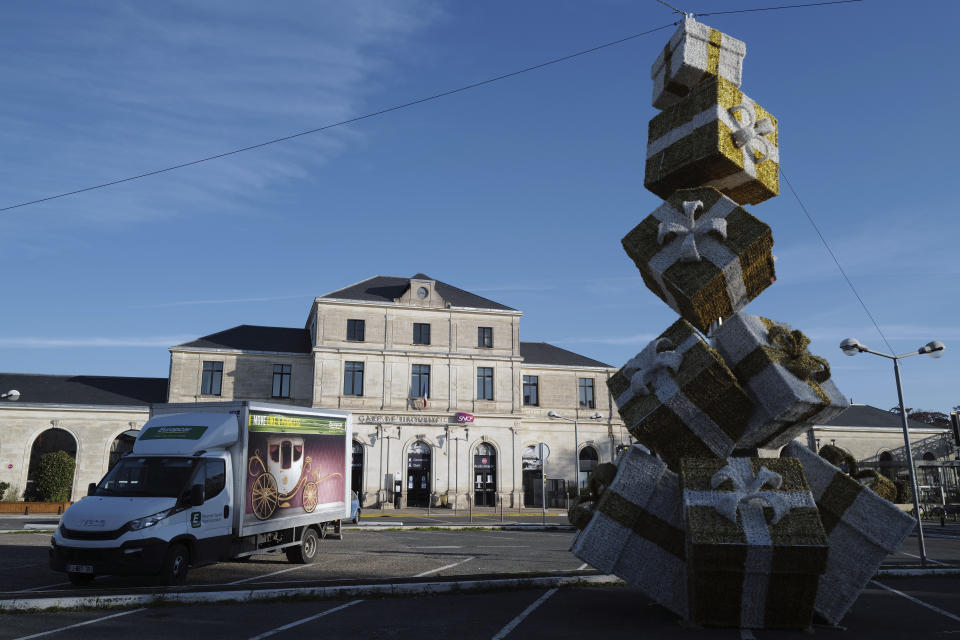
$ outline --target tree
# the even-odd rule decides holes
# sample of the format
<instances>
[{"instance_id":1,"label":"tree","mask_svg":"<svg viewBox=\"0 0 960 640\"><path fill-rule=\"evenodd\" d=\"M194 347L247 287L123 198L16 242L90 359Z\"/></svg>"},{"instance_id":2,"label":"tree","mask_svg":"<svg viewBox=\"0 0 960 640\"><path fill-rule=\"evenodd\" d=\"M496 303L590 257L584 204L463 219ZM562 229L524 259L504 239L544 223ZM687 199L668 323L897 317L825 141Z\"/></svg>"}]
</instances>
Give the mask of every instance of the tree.
<instances>
[{"instance_id":1,"label":"tree","mask_svg":"<svg viewBox=\"0 0 960 640\"><path fill-rule=\"evenodd\" d=\"M948 415L942 412L919 409L907 408L907 412L908 418L931 425L941 427L949 427L951 423ZM900 414L900 408L898 405L890 409L891 413Z\"/></svg>"},{"instance_id":2,"label":"tree","mask_svg":"<svg viewBox=\"0 0 960 640\"><path fill-rule=\"evenodd\" d=\"M74 458L64 451L55 451L42 456L39 461L35 483L35 491L40 501L55 502L64 502L69 501L71 492L74 473L76 465Z\"/></svg>"}]
</instances>

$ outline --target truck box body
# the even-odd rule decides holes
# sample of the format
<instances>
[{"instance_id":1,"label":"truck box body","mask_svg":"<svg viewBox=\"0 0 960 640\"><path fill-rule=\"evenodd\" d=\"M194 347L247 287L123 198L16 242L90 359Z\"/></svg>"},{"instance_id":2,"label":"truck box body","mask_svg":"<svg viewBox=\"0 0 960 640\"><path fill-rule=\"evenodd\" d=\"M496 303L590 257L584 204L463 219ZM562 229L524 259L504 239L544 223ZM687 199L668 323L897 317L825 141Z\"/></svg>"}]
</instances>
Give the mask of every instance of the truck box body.
<instances>
[{"instance_id":1,"label":"truck box body","mask_svg":"<svg viewBox=\"0 0 960 640\"><path fill-rule=\"evenodd\" d=\"M190 426L189 422L211 421L204 414L238 413L239 435L230 449L233 464L234 495L241 498L233 514L233 527L239 536L261 533L279 528L348 518L350 505L349 466L352 453L351 421L349 412L323 410L244 401L238 402L193 403L152 405L152 418L144 427L144 432L152 426ZM198 440L182 440L184 455L224 445L215 429L208 435L201 435ZM157 441L146 439L143 432L135 444L133 454L151 452ZM252 494L263 496L275 490L279 497L275 510L269 500L253 505ZM307 510L311 505L314 486L318 492L314 509ZM304 489L308 489L306 507L303 503Z\"/></svg>"},{"instance_id":2,"label":"truck box body","mask_svg":"<svg viewBox=\"0 0 960 640\"><path fill-rule=\"evenodd\" d=\"M351 415L347 412L244 401L152 405L151 417L142 429L131 452L106 474L94 493L67 509L51 543L50 567L71 574L71 580L100 573L154 573L163 569L172 546L188 547L189 563L197 565L264 550L297 547L310 528L316 530L349 517L350 493L348 466L352 454Z\"/></svg>"}]
</instances>

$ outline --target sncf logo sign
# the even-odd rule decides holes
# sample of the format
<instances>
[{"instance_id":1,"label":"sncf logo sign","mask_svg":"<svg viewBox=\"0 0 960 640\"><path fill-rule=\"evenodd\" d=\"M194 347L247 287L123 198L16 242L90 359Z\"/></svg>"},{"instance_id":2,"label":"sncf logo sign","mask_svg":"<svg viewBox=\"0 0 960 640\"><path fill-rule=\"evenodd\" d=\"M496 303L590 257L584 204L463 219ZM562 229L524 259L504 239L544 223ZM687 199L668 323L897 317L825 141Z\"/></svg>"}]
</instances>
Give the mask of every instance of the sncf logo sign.
<instances>
[{"instance_id":1,"label":"sncf logo sign","mask_svg":"<svg viewBox=\"0 0 960 640\"><path fill-rule=\"evenodd\" d=\"M458 423L474 423L474 417L471 413L459 412L455 416Z\"/></svg>"}]
</instances>

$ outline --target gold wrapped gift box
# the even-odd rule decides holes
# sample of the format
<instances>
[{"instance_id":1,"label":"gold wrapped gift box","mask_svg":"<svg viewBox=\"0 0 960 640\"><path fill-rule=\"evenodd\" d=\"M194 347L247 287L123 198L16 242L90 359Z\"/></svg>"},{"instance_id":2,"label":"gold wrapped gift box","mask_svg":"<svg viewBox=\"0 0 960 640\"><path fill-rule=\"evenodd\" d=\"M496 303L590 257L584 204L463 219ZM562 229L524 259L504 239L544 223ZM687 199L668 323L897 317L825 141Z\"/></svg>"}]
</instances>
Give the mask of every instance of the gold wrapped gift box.
<instances>
[{"instance_id":1,"label":"gold wrapped gift box","mask_svg":"<svg viewBox=\"0 0 960 640\"><path fill-rule=\"evenodd\" d=\"M756 204L779 194L779 160L777 120L744 94L732 82L714 75L696 86L685 99L650 120L645 171L645 187L665 200L677 189L712 185L739 204Z\"/></svg>"},{"instance_id":2,"label":"gold wrapped gift box","mask_svg":"<svg viewBox=\"0 0 960 640\"><path fill-rule=\"evenodd\" d=\"M725 319L743 308L776 279L772 252L773 240L770 227L712 187L678 190L622 239L623 247L639 270L647 287L686 320L704 332L719 318Z\"/></svg>"}]
</instances>

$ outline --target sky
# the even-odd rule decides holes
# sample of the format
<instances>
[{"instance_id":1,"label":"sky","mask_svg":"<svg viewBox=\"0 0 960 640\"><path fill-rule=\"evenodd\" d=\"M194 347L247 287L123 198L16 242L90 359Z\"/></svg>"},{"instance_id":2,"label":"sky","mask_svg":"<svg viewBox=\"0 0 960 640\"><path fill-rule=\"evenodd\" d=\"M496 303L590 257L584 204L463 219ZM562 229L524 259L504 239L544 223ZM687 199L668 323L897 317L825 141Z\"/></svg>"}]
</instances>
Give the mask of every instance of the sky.
<instances>
[{"instance_id":1,"label":"sky","mask_svg":"<svg viewBox=\"0 0 960 640\"><path fill-rule=\"evenodd\" d=\"M168 167L389 108L665 26L659 31L556 64L422 104L215 161L0 213L0 372L165 377L171 346L241 324L303 327L313 298L375 275L411 276L419 272L523 311L521 340L549 342L619 367L674 321L677 315L646 288L619 240L661 203L642 186L647 123L654 115L649 68L673 31L677 15L655 0L505 1L364 0L358 3L221 1L198 3L6 2L0 27L0 208ZM941 359L918 356L902 362L906 406L946 412L960 403L960 301L955 243L960 227L954 161L958 144L955 31L960 4L949 0L868 0L841 5L705 16L699 20L747 43L741 90L779 118L781 167L887 339L881 337L783 179L780 197L746 208L773 228L778 279L745 310L791 324L812 338L811 351L828 358L837 387L855 401L887 409L898 404L891 362L874 356L844 357L837 345L850 336L879 351L907 353L936 338L948 346ZM670 3L694 14L798 3L772 0L692 0Z\"/></svg>"}]
</instances>

